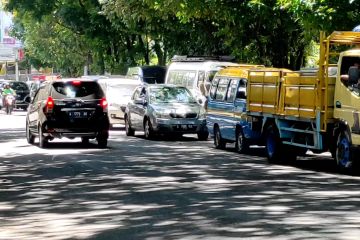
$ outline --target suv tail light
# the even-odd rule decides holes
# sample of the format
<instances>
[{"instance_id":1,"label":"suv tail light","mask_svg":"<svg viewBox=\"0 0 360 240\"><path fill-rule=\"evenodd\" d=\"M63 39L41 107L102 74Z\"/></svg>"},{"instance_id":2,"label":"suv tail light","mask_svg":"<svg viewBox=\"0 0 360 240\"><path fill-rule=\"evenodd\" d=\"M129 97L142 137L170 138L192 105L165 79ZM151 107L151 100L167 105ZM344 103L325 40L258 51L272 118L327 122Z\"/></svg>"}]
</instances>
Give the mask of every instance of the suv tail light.
<instances>
[{"instance_id":1,"label":"suv tail light","mask_svg":"<svg viewBox=\"0 0 360 240\"><path fill-rule=\"evenodd\" d=\"M104 113L105 112L107 111L108 103L106 99L107 98L103 98L100 100L100 104L103 109Z\"/></svg>"},{"instance_id":2,"label":"suv tail light","mask_svg":"<svg viewBox=\"0 0 360 240\"><path fill-rule=\"evenodd\" d=\"M54 102L53 98L49 96L46 102L46 103L44 111L46 113L52 113L54 106Z\"/></svg>"},{"instance_id":3,"label":"suv tail light","mask_svg":"<svg viewBox=\"0 0 360 240\"><path fill-rule=\"evenodd\" d=\"M79 80L73 80L72 83L72 85L76 86L80 86L81 85L81 81Z\"/></svg>"}]
</instances>

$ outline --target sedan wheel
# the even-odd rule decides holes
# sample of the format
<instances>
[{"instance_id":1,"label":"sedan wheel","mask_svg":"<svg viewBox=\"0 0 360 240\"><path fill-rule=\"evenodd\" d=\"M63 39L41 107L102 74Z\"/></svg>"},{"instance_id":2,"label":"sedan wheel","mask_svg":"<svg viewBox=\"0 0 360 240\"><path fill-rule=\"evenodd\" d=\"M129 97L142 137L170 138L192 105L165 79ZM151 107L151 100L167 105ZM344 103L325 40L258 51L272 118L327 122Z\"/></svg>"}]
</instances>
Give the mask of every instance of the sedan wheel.
<instances>
[{"instance_id":1,"label":"sedan wheel","mask_svg":"<svg viewBox=\"0 0 360 240\"><path fill-rule=\"evenodd\" d=\"M152 139L154 136L154 134L151 123L149 119L147 119L144 124L144 130L145 138L148 139Z\"/></svg>"},{"instance_id":2,"label":"sedan wheel","mask_svg":"<svg viewBox=\"0 0 360 240\"><path fill-rule=\"evenodd\" d=\"M202 132L198 132L197 135L199 140L202 141L206 141L208 138L209 133L206 131L200 131Z\"/></svg>"},{"instance_id":3,"label":"sedan wheel","mask_svg":"<svg viewBox=\"0 0 360 240\"><path fill-rule=\"evenodd\" d=\"M131 124L130 120L128 116L126 116L125 119L125 127L126 135L129 136L133 136L135 135L135 131L134 130L131 126Z\"/></svg>"}]
</instances>

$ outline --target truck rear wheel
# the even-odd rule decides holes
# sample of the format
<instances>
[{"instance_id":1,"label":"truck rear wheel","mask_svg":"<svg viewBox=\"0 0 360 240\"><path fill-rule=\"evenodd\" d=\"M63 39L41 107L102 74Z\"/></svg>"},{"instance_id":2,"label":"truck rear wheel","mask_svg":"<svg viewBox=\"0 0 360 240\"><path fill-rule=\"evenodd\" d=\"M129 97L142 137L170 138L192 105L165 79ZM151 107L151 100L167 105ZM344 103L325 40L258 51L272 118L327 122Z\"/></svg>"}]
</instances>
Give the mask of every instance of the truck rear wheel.
<instances>
[{"instance_id":1,"label":"truck rear wheel","mask_svg":"<svg viewBox=\"0 0 360 240\"><path fill-rule=\"evenodd\" d=\"M269 162L276 162L280 161L280 157L281 153L282 145L277 128L273 125L269 125L266 131L266 139L265 137L266 145L266 151L267 157Z\"/></svg>"},{"instance_id":2,"label":"truck rear wheel","mask_svg":"<svg viewBox=\"0 0 360 240\"><path fill-rule=\"evenodd\" d=\"M353 160L352 155L350 138L348 132L344 130L342 130L338 136L336 148L335 159L337 164L340 168L341 169L348 169L352 167L353 165Z\"/></svg>"}]
</instances>

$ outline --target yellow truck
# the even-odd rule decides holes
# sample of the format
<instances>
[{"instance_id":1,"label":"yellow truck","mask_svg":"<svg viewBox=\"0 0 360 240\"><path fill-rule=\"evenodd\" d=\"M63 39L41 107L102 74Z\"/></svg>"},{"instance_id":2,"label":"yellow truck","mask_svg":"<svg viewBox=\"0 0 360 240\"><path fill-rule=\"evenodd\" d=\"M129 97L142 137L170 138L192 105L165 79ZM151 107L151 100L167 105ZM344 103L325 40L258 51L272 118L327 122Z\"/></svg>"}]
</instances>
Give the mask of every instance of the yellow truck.
<instances>
[{"instance_id":1,"label":"yellow truck","mask_svg":"<svg viewBox=\"0 0 360 240\"><path fill-rule=\"evenodd\" d=\"M304 153L309 149L316 153L330 151L340 168L350 168L355 163L355 150L360 146L360 129L359 118L360 106L359 85L358 87L360 56L360 32L347 32L337 31L327 36L323 33L320 34L320 56L318 69L307 69L299 71L291 71L286 69L268 68L254 69L249 71L247 90L247 111L249 124L253 131L261 132L269 161L279 161L293 159L298 155Z\"/></svg>"}]
</instances>

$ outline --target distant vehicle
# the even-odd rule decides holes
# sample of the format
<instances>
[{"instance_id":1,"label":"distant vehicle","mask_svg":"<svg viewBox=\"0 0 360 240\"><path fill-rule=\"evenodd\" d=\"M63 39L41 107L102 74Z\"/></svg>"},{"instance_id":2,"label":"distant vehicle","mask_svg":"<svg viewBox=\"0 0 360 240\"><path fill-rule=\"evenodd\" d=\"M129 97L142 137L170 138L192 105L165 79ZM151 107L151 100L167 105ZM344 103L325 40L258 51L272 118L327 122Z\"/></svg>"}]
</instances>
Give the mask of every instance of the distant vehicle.
<instances>
[{"instance_id":1,"label":"distant vehicle","mask_svg":"<svg viewBox=\"0 0 360 240\"><path fill-rule=\"evenodd\" d=\"M10 86L16 93L16 95L15 108L19 108L25 110L27 110L27 108L31 100L30 95L30 90L28 86L25 82L19 81L8 81L8 82Z\"/></svg>"},{"instance_id":2,"label":"distant vehicle","mask_svg":"<svg viewBox=\"0 0 360 240\"><path fill-rule=\"evenodd\" d=\"M103 90L106 96L108 103L108 114L111 126L114 126L114 124L124 124L124 116L125 110L127 105L130 100L135 88L141 84L141 80L137 78L129 78L125 76L121 78L107 78L99 79L98 82Z\"/></svg>"},{"instance_id":3,"label":"distant vehicle","mask_svg":"<svg viewBox=\"0 0 360 240\"><path fill-rule=\"evenodd\" d=\"M26 135L28 143L33 144L36 136L39 136L39 146L42 148L47 147L48 141L57 138L67 137L70 138L81 137L83 143L87 144L90 139L96 138L99 147L106 148L109 134L109 120L107 114L107 102L105 95L97 81L81 79L64 79L62 80L45 81L36 93L28 109L26 120Z\"/></svg>"},{"instance_id":4,"label":"distant vehicle","mask_svg":"<svg viewBox=\"0 0 360 240\"><path fill-rule=\"evenodd\" d=\"M130 67L128 70L126 75L129 76L138 77L143 83L154 84L161 84L165 82L166 71L166 67L157 65L154 65L150 66L144 66Z\"/></svg>"},{"instance_id":5,"label":"distant vehicle","mask_svg":"<svg viewBox=\"0 0 360 240\"><path fill-rule=\"evenodd\" d=\"M157 85L152 85L146 85L137 87L126 109L125 120L126 136L133 136L136 131L144 131L145 138L149 139L153 138L156 134L170 134L173 136L180 136L189 133L197 133L199 140L206 140L208 136L206 125L205 111L203 107L197 103L191 92L187 88L179 86L162 84Z\"/></svg>"},{"instance_id":6,"label":"distant vehicle","mask_svg":"<svg viewBox=\"0 0 360 240\"><path fill-rule=\"evenodd\" d=\"M232 62L230 62L231 58L217 57L200 57L178 56L173 56L172 62L169 66L167 71L165 83L169 84L173 84L181 86L186 87L193 93L197 101L201 104L205 104L206 98L208 95L212 80L215 74L221 69L227 66L238 66L239 64Z\"/></svg>"}]
</instances>

